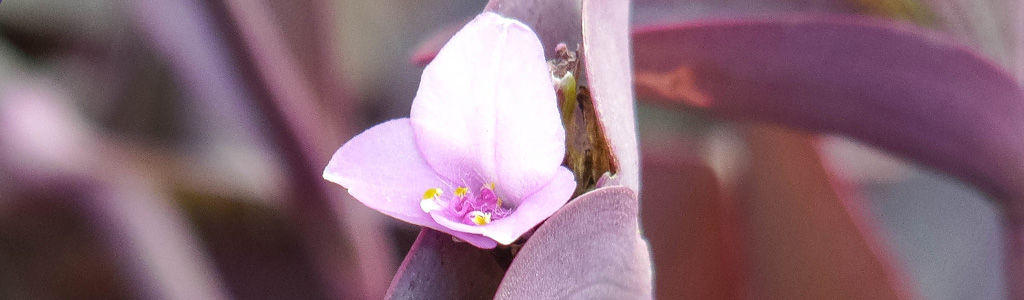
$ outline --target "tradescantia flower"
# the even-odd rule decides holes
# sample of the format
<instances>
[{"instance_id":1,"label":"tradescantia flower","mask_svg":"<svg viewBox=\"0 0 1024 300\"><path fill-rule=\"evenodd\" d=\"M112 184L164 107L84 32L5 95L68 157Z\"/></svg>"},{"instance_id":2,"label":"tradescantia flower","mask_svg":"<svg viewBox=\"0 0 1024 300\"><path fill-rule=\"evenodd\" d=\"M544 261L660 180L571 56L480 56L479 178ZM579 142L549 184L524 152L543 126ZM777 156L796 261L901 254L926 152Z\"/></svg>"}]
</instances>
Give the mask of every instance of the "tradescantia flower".
<instances>
[{"instance_id":1,"label":"tradescantia flower","mask_svg":"<svg viewBox=\"0 0 1024 300\"><path fill-rule=\"evenodd\" d=\"M474 19L453 36L424 71L409 117L388 121L370 128L346 143L335 153L324 172L324 178L346 187L351 195L369 207L404 221L445 232L481 248L494 248L497 243L510 244L556 211L567 202L576 186L572 173L560 164L564 154L565 133L557 108L555 91L540 41L532 30L523 23L486 11Z\"/></svg>"}]
</instances>

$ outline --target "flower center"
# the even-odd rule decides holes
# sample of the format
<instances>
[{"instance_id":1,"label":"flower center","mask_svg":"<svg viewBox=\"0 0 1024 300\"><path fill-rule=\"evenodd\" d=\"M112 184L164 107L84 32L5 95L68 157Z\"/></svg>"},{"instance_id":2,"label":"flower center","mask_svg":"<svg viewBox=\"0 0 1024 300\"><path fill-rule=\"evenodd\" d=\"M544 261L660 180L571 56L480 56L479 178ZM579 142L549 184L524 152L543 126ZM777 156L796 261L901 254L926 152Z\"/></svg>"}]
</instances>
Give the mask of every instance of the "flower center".
<instances>
[{"instance_id":1,"label":"flower center","mask_svg":"<svg viewBox=\"0 0 1024 300\"><path fill-rule=\"evenodd\" d=\"M476 225L481 226L508 216L512 212L511 208L502 207L502 199L496 195L494 183L484 185L475 193L471 193L468 187L457 187L451 197L445 197L442 188L431 188L426 191L420 204L425 213L438 212L452 219L468 225Z\"/></svg>"}]
</instances>

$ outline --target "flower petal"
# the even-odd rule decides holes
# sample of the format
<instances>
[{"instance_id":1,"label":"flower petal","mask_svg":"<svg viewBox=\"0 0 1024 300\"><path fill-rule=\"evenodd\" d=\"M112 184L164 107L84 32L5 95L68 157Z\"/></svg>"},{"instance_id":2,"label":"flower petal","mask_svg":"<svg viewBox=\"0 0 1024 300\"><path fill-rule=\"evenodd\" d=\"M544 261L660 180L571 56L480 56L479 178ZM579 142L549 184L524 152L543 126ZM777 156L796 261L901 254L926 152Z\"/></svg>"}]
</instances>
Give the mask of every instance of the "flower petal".
<instances>
[{"instance_id":1,"label":"flower petal","mask_svg":"<svg viewBox=\"0 0 1024 300\"><path fill-rule=\"evenodd\" d=\"M471 233L458 231L451 228L446 227L443 225L437 225L433 226L427 226L434 229L445 232L452 235L454 237L473 245L478 248L485 249L491 249L496 247L497 243L496 241L488 237L478 234Z\"/></svg>"},{"instance_id":2,"label":"flower petal","mask_svg":"<svg viewBox=\"0 0 1024 300\"><path fill-rule=\"evenodd\" d=\"M437 225L420 207L420 197L428 188L445 187L444 182L425 162L416 147L409 119L403 118L379 124L356 136L342 146L334 155L325 169L323 177L347 188L352 196L369 207L404 221L423 226L436 227Z\"/></svg>"},{"instance_id":3,"label":"flower petal","mask_svg":"<svg viewBox=\"0 0 1024 300\"><path fill-rule=\"evenodd\" d=\"M479 235L459 232L438 224L420 208L421 195L429 188L441 187L450 191L451 187L444 182L423 159L415 144L411 125L408 118L402 118L389 121L375 126L352 138L335 153L324 172L323 177L347 188L350 194L365 205L380 212L410 223L428 227L451 234L480 248L492 248L497 245L492 239Z\"/></svg>"},{"instance_id":4,"label":"flower petal","mask_svg":"<svg viewBox=\"0 0 1024 300\"><path fill-rule=\"evenodd\" d=\"M490 238L501 244L510 244L542 221L551 216L568 201L576 185L572 172L563 167L558 167L557 172L549 183L535 193L526 197L519 206L515 208L512 214L502 219L496 220L484 226L469 225L446 219L441 214L432 214L436 222L451 229L468 233L479 234Z\"/></svg>"},{"instance_id":5,"label":"flower petal","mask_svg":"<svg viewBox=\"0 0 1024 300\"><path fill-rule=\"evenodd\" d=\"M564 154L564 133L556 105L555 93L543 54L543 49L535 34L524 24L486 11L477 17L456 34L425 69L411 111L411 121L419 147L430 166L439 174L453 182L477 178L496 182L504 197L510 201L515 201L535 191L552 177Z\"/></svg>"}]
</instances>

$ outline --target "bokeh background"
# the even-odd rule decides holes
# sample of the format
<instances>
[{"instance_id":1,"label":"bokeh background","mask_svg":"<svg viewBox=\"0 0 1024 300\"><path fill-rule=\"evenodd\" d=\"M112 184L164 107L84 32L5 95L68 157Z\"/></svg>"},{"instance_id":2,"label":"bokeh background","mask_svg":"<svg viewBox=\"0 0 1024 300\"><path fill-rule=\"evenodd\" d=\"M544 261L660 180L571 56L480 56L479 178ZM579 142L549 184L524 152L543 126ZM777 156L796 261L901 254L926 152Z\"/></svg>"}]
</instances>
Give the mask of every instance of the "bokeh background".
<instances>
[{"instance_id":1,"label":"bokeh background","mask_svg":"<svg viewBox=\"0 0 1024 300\"><path fill-rule=\"evenodd\" d=\"M380 299L419 229L367 209L319 176L331 153L351 136L381 121L407 116L422 69L409 60L418 50L439 42L482 9L487 1L315 0L284 1L10 0L0 2L0 299ZM703 111L653 106L640 99L637 110L643 162L642 221L653 246L658 298L756 298L763 294L784 295L787 290L844 290L829 284L881 281L913 299L1004 299L1000 217L990 200L970 186L840 136L816 135L768 125L721 120ZM717 17L773 16L782 13L832 13L870 15L942 31L1009 69L1015 41L1006 1L645 1L634 1L635 23L667 18L686 20ZM866 265L878 267L889 277L855 271Z\"/></svg>"}]
</instances>

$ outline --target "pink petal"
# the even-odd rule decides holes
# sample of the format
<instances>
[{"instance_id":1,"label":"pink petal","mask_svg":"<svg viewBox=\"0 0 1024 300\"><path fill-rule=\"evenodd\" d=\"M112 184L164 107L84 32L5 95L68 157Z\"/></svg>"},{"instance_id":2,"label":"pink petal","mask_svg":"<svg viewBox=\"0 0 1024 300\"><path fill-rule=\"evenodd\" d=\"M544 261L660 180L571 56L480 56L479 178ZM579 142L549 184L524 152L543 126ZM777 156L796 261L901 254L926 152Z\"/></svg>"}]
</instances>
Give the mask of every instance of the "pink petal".
<instances>
[{"instance_id":1,"label":"pink petal","mask_svg":"<svg viewBox=\"0 0 1024 300\"><path fill-rule=\"evenodd\" d=\"M436 223L420 206L421 196L428 188L441 187L447 190L452 190L427 164L416 147L412 129L409 119L403 118L376 125L351 139L335 153L324 172L323 177L347 188L350 194L365 205L380 212L410 223L428 227L451 234L480 248L493 248L497 244L489 238L478 235L458 232Z\"/></svg>"},{"instance_id":2,"label":"pink petal","mask_svg":"<svg viewBox=\"0 0 1024 300\"><path fill-rule=\"evenodd\" d=\"M464 232L457 231L451 228L448 228L442 225L437 225L435 226L427 226L435 229L450 234L454 237L473 245L478 248L485 249L490 249L495 248L497 244L496 241L488 237L482 235Z\"/></svg>"},{"instance_id":3,"label":"pink petal","mask_svg":"<svg viewBox=\"0 0 1024 300\"><path fill-rule=\"evenodd\" d=\"M474 19L454 36L424 71L418 92L411 109L411 120L420 150L436 172L454 183L475 179L495 182L505 199L513 203L547 183L553 175L564 154L564 132L556 106L555 94L539 40L525 24L486 11Z\"/></svg>"},{"instance_id":4,"label":"pink petal","mask_svg":"<svg viewBox=\"0 0 1024 300\"><path fill-rule=\"evenodd\" d=\"M526 197L510 216L492 222L484 226L469 225L449 220L439 215L435 214L434 220L441 225L463 232L483 235L505 245L510 244L539 223L553 214L566 203L574 190L576 185L573 175L569 170L563 167L558 167L555 175L548 184L535 193Z\"/></svg>"},{"instance_id":5,"label":"pink petal","mask_svg":"<svg viewBox=\"0 0 1024 300\"><path fill-rule=\"evenodd\" d=\"M438 225L420 208L421 195L429 188L440 187L444 188L445 184L425 162L416 147L409 119L403 118L379 124L356 136L346 143L335 153L324 171L323 177L347 188L352 196L369 207L404 221L423 226L434 227Z\"/></svg>"}]
</instances>

